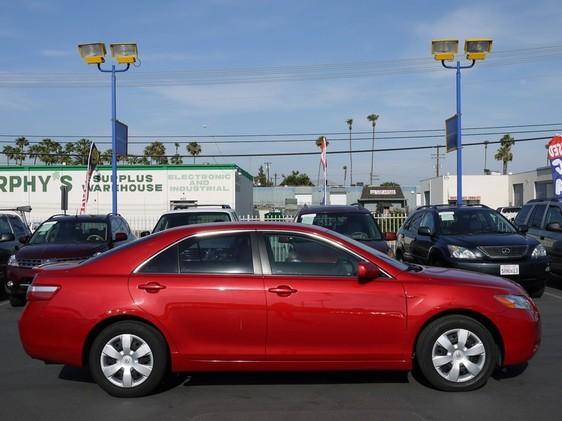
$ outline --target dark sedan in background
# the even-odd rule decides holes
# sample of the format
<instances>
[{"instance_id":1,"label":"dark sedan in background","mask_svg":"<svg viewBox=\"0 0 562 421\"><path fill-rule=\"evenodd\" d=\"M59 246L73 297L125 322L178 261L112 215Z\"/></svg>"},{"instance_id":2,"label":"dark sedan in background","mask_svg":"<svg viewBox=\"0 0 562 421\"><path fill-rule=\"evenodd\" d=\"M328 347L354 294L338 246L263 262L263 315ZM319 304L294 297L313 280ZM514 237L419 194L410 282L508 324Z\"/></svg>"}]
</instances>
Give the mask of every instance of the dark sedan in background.
<instances>
[{"instance_id":1,"label":"dark sedan in background","mask_svg":"<svg viewBox=\"0 0 562 421\"><path fill-rule=\"evenodd\" d=\"M427 265L457 268L505 277L519 283L534 297L542 296L550 267L545 248L537 240L524 236L525 226L518 230L506 219L496 211L485 206L470 206L439 205L420 208L407 219L398 233L396 256L400 260L419 263Z\"/></svg>"}]
</instances>

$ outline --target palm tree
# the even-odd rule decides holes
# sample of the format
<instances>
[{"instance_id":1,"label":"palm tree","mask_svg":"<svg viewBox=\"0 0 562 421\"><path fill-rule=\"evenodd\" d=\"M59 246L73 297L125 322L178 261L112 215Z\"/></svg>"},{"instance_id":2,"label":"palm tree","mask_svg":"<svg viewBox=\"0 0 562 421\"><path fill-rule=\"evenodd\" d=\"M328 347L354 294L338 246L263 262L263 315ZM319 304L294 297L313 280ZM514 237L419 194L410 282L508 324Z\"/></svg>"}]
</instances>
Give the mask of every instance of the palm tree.
<instances>
[{"instance_id":1,"label":"palm tree","mask_svg":"<svg viewBox=\"0 0 562 421\"><path fill-rule=\"evenodd\" d=\"M168 163L166 155L166 150L165 146L162 142L156 141L146 146L144 150L144 155L148 158L150 158L150 162L156 161L157 164L163 165Z\"/></svg>"},{"instance_id":2,"label":"palm tree","mask_svg":"<svg viewBox=\"0 0 562 421\"><path fill-rule=\"evenodd\" d=\"M29 158L34 160L32 165L36 165L37 158L39 158L41 152L41 148L42 149L40 144L33 144L35 145L31 145L28 149Z\"/></svg>"},{"instance_id":3,"label":"palm tree","mask_svg":"<svg viewBox=\"0 0 562 421\"><path fill-rule=\"evenodd\" d=\"M83 138L74 143L74 152L77 156L73 160L74 164L82 165L86 165L88 162L89 153L91 148L91 140Z\"/></svg>"},{"instance_id":4,"label":"palm tree","mask_svg":"<svg viewBox=\"0 0 562 421\"><path fill-rule=\"evenodd\" d=\"M74 162L74 158L73 155L75 151L75 144L71 142L67 142L69 143L66 143L64 149L64 153L60 158L59 162L65 165L70 165Z\"/></svg>"},{"instance_id":5,"label":"palm tree","mask_svg":"<svg viewBox=\"0 0 562 421\"><path fill-rule=\"evenodd\" d=\"M349 118L346 122L348 126L349 130L349 148L350 168L350 184L353 185L353 170L352 149L352 138L351 138L353 119Z\"/></svg>"},{"instance_id":6,"label":"palm tree","mask_svg":"<svg viewBox=\"0 0 562 421\"><path fill-rule=\"evenodd\" d=\"M46 164L50 165L58 163L60 159L60 155L62 152L62 148L60 144L56 141L47 138L42 140L39 144L41 147L41 152L39 156L39 159Z\"/></svg>"},{"instance_id":7,"label":"palm tree","mask_svg":"<svg viewBox=\"0 0 562 421\"><path fill-rule=\"evenodd\" d=\"M19 160L19 165L22 165L26 157L26 148L29 144L29 141L24 137L18 137L15 142L16 146L15 149L16 153L14 157L16 162L16 166L17 165Z\"/></svg>"},{"instance_id":8,"label":"palm tree","mask_svg":"<svg viewBox=\"0 0 562 421\"><path fill-rule=\"evenodd\" d=\"M13 146L9 145L5 145L3 148L3 152L2 153L6 156L7 164L8 166L10 162L10 159L16 159L17 151L17 149Z\"/></svg>"},{"instance_id":9,"label":"palm tree","mask_svg":"<svg viewBox=\"0 0 562 421\"><path fill-rule=\"evenodd\" d=\"M511 148L515 142L515 139L508 134L505 134L500 140L500 146L497 151L494 157L497 160L503 162L503 174L506 175L508 167L508 162L512 161L513 157L511 150Z\"/></svg>"},{"instance_id":10,"label":"palm tree","mask_svg":"<svg viewBox=\"0 0 562 421\"><path fill-rule=\"evenodd\" d=\"M378 121L379 115L375 114L371 114L367 116L367 120L371 122L372 126L372 140L371 161L370 182L371 186L372 185L374 176L373 171L374 155L375 133L375 128L377 119Z\"/></svg>"},{"instance_id":11,"label":"palm tree","mask_svg":"<svg viewBox=\"0 0 562 421\"><path fill-rule=\"evenodd\" d=\"M174 143L175 149L175 153L173 157L171 157L171 161L170 159L171 164L178 165L182 164L184 162L179 154L179 150L180 144L177 142Z\"/></svg>"},{"instance_id":12,"label":"palm tree","mask_svg":"<svg viewBox=\"0 0 562 421\"><path fill-rule=\"evenodd\" d=\"M346 186L347 170L347 166L345 165L343 166L344 176L344 180L343 185Z\"/></svg>"},{"instance_id":13,"label":"palm tree","mask_svg":"<svg viewBox=\"0 0 562 421\"><path fill-rule=\"evenodd\" d=\"M195 165L195 157L201 153L202 149L200 145L196 142L190 142L187 146L187 152L193 156L193 162Z\"/></svg>"}]
</instances>

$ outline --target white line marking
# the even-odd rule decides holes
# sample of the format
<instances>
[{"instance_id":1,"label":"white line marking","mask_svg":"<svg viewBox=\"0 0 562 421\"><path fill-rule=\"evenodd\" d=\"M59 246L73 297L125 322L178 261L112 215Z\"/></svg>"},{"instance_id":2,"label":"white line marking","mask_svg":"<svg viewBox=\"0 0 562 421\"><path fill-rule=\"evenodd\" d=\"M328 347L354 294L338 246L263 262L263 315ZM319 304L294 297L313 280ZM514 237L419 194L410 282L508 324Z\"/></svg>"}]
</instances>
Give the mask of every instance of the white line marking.
<instances>
[{"instance_id":1,"label":"white line marking","mask_svg":"<svg viewBox=\"0 0 562 421\"><path fill-rule=\"evenodd\" d=\"M562 296L561 296L547 292L545 292L544 295L545 295L556 298L562 300Z\"/></svg>"},{"instance_id":2,"label":"white line marking","mask_svg":"<svg viewBox=\"0 0 562 421\"><path fill-rule=\"evenodd\" d=\"M6 305L10 302L7 300L3 302L0 302L0 306Z\"/></svg>"}]
</instances>

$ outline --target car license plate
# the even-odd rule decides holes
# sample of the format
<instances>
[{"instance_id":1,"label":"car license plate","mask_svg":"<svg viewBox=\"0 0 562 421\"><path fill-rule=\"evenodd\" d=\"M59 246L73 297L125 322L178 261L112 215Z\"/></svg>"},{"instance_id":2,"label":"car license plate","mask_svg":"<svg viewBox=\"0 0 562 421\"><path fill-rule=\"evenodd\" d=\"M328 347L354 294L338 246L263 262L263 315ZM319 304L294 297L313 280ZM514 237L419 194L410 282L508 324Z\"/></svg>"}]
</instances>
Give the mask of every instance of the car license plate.
<instances>
[{"instance_id":1,"label":"car license plate","mask_svg":"<svg viewBox=\"0 0 562 421\"><path fill-rule=\"evenodd\" d=\"M519 275L519 265L500 265L500 275Z\"/></svg>"}]
</instances>

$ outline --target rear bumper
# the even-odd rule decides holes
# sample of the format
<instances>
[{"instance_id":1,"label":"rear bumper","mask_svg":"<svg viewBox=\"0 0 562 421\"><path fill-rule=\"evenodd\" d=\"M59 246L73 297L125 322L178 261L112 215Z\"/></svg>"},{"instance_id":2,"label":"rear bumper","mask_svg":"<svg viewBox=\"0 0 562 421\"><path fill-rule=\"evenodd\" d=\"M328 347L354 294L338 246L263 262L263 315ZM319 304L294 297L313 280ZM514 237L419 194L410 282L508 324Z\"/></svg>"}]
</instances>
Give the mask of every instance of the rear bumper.
<instances>
[{"instance_id":1,"label":"rear bumper","mask_svg":"<svg viewBox=\"0 0 562 421\"><path fill-rule=\"evenodd\" d=\"M548 259L531 260L502 262L467 262L456 260L450 260L450 266L459 269L483 273L496 276L500 276L504 278L509 279L519 284L528 291L533 291L541 288L545 286L547 277L550 271L550 268ZM504 264L519 264L519 275L508 276L504 275L500 275L500 266Z\"/></svg>"}]
</instances>

